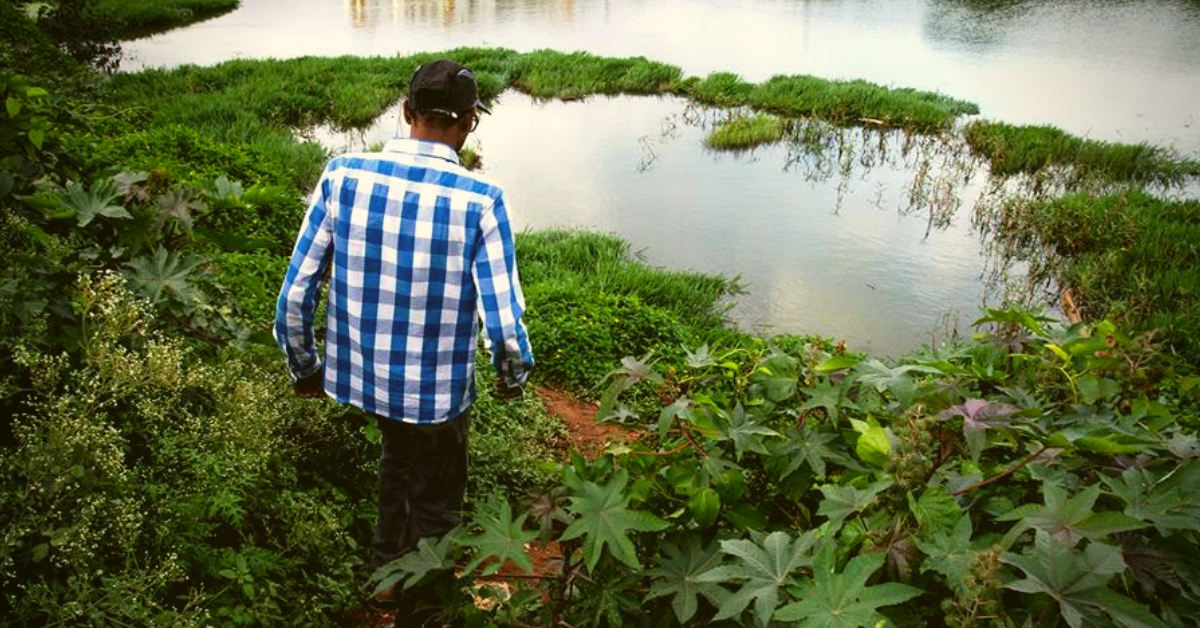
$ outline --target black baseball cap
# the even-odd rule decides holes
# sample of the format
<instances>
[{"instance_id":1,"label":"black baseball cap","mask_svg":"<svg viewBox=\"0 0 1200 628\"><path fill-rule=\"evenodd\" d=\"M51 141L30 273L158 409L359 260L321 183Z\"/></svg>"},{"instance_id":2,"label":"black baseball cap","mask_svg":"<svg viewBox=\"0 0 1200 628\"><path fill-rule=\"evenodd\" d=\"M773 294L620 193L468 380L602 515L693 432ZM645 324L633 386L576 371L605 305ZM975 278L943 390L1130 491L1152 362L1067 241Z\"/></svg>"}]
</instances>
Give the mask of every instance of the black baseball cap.
<instances>
[{"instance_id":1,"label":"black baseball cap","mask_svg":"<svg viewBox=\"0 0 1200 628\"><path fill-rule=\"evenodd\" d=\"M421 64L410 79L408 95L410 107L417 112L434 112L456 118L473 107L490 114L490 110L483 105L478 96L478 87L472 72L461 64L448 59L442 59Z\"/></svg>"}]
</instances>

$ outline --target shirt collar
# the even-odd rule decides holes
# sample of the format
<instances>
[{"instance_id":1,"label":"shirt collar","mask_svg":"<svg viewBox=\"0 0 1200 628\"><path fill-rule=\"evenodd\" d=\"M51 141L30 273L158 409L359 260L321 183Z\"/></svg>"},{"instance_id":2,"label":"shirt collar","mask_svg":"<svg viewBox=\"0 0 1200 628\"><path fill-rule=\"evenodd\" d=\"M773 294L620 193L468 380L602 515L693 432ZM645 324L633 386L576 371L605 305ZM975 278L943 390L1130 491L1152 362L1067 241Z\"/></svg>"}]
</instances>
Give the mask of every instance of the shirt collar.
<instances>
[{"instance_id":1,"label":"shirt collar","mask_svg":"<svg viewBox=\"0 0 1200 628\"><path fill-rule=\"evenodd\" d=\"M448 145L440 142L420 140L408 138L396 138L388 141L384 147L383 152L397 152L420 156L442 159L457 165L460 163L457 152Z\"/></svg>"}]
</instances>

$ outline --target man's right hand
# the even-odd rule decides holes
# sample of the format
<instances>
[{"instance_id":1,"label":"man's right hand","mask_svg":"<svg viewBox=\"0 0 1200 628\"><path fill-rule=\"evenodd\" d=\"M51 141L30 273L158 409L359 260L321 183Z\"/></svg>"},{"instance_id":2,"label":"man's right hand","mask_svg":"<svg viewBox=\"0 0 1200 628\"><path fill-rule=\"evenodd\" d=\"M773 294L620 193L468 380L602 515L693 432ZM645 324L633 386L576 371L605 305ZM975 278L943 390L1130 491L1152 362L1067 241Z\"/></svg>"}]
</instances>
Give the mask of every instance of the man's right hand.
<instances>
[{"instance_id":1,"label":"man's right hand","mask_svg":"<svg viewBox=\"0 0 1200 628\"><path fill-rule=\"evenodd\" d=\"M318 398L324 396L323 369L320 369L305 377L296 380L293 384L294 393L301 398Z\"/></svg>"}]
</instances>

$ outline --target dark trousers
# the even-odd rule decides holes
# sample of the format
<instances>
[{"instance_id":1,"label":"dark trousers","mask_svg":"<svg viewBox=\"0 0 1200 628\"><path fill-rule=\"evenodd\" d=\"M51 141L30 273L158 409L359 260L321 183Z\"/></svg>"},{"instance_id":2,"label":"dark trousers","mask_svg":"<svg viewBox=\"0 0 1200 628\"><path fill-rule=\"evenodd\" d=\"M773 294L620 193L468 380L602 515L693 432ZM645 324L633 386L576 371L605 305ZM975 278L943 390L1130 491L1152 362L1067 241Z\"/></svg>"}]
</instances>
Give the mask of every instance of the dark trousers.
<instances>
[{"instance_id":1,"label":"dark trousers","mask_svg":"<svg viewBox=\"0 0 1200 628\"><path fill-rule=\"evenodd\" d=\"M442 536L460 523L467 478L467 436L470 423L470 410L446 423L429 425L416 425L377 416L377 423L382 435L382 450L379 473L379 516L372 544L373 552L372 565L378 567L415 549L420 538ZM421 625L431 612L437 610L433 587L417 587L401 594L396 626Z\"/></svg>"}]
</instances>

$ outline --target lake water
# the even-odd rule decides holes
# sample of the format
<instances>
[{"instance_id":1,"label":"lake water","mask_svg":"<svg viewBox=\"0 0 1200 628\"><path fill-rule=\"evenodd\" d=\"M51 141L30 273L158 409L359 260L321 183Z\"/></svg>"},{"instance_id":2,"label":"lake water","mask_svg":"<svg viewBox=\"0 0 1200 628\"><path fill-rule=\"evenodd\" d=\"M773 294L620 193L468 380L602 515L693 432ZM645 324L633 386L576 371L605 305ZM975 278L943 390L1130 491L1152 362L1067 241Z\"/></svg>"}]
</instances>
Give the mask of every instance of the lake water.
<instances>
[{"instance_id":1,"label":"lake water","mask_svg":"<svg viewBox=\"0 0 1200 628\"><path fill-rule=\"evenodd\" d=\"M1190 0L479 0L243 0L241 8L222 17L127 45L122 69L215 63L232 58L406 54L465 46L576 50L617 57L641 56L679 66L689 76L729 70L757 83L777 74L804 74L936 91L980 104L981 117L1017 124L1050 124L1084 137L1108 141L1156 143L1195 156L1200 149L1200 2ZM987 294L984 247L970 225L969 209L980 190L977 181L946 188L964 208L950 226L927 233L927 212L904 213L918 160L897 154L855 158L842 173L782 145L736 154L711 152L702 147L709 115L673 98L597 97L581 102L535 102L516 92L505 92L475 135L488 172L507 184L518 228L585 227L619 234L654 265L741 276L748 291L731 312L741 326L768 332L816 333L846 340L853 347L892 356L929 342L938 334L973 321ZM314 134L335 149L406 133L393 109L362 134L341 137L318 129Z\"/></svg>"}]
</instances>

